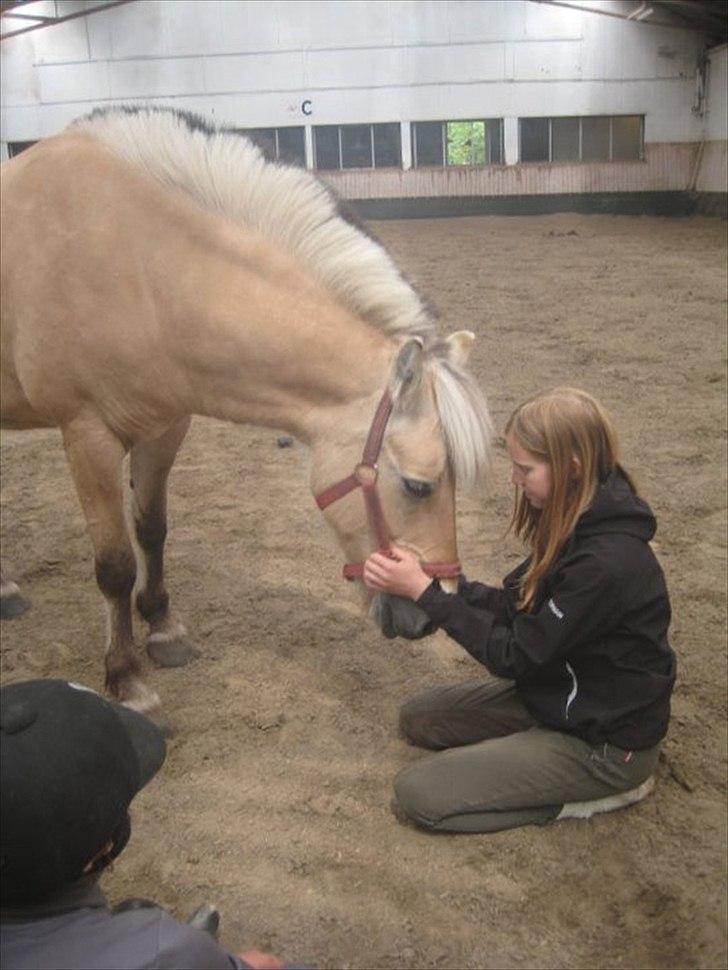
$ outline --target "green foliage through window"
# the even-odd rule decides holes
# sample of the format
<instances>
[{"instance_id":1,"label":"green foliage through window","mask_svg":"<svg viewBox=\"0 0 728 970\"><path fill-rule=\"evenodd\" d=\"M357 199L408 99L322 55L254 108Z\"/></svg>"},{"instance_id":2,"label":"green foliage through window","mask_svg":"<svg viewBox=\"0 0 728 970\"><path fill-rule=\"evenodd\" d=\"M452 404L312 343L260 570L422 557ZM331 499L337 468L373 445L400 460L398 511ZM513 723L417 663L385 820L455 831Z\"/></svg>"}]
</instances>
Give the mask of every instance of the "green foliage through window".
<instances>
[{"instance_id":1,"label":"green foliage through window","mask_svg":"<svg viewBox=\"0 0 728 970\"><path fill-rule=\"evenodd\" d=\"M482 165L486 163L486 123L482 121L459 121L455 122L447 122L447 165Z\"/></svg>"}]
</instances>

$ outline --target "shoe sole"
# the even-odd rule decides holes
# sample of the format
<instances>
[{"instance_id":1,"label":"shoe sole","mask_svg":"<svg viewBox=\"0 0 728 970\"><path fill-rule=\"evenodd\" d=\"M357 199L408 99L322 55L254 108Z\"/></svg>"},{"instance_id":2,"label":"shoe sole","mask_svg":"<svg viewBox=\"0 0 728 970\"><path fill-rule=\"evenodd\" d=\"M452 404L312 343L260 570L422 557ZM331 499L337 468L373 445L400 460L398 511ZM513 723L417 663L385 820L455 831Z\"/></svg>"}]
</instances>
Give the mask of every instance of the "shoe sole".
<instances>
[{"instance_id":1,"label":"shoe sole","mask_svg":"<svg viewBox=\"0 0 728 970\"><path fill-rule=\"evenodd\" d=\"M595 800L581 802L565 803L555 821L566 819L586 819L596 814L618 810L641 801L651 793L655 785L654 778L650 777L637 788L618 794Z\"/></svg>"}]
</instances>

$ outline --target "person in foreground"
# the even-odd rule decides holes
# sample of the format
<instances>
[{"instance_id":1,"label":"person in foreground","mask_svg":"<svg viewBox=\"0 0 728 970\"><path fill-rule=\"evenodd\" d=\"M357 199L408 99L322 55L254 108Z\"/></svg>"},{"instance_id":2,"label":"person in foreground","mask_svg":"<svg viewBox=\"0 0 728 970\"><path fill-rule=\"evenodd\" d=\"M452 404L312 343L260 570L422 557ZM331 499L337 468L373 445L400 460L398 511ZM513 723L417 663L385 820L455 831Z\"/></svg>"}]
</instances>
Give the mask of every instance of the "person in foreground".
<instances>
[{"instance_id":1,"label":"person in foreground","mask_svg":"<svg viewBox=\"0 0 728 970\"><path fill-rule=\"evenodd\" d=\"M97 882L102 872L122 851L130 838L129 804L137 793L154 777L166 756L164 735L149 719L127 708L109 702L87 687L60 680L37 680L7 685L0 690L0 895L0 964L4 970L25 970L73 968L134 970L138 968L206 968L253 968L259 970L282 970L284 963L274 956L253 951L234 956L222 949L209 932L179 923L156 905L140 900L115 912L109 909Z\"/></svg>"},{"instance_id":2,"label":"person in foreground","mask_svg":"<svg viewBox=\"0 0 728 970\"><path fill-rule=\"evenodd\" d=\"M508 421L504 434L517 493L511 527L530 549L530 556L505 578L502 589L460 579L457 592L449 595L425 574L413 553L395 547L391 558L376 552L365 563L364 581L370 588L411 598L495 677L437 688L405 702L399 715L402 732L414 744L441 751L407 766L395 778L396 809L411 821L430 830L457 832L490 832L569 817L585 817L637 802L651 791L661 738L666 735L676 662L667 638L671 610L663 573L649 544L656 527L654 516L619 462L616 435L610 418L596 400L581 390L563 388L539 394L520 406Z\"/></svg>"}]
</instances>

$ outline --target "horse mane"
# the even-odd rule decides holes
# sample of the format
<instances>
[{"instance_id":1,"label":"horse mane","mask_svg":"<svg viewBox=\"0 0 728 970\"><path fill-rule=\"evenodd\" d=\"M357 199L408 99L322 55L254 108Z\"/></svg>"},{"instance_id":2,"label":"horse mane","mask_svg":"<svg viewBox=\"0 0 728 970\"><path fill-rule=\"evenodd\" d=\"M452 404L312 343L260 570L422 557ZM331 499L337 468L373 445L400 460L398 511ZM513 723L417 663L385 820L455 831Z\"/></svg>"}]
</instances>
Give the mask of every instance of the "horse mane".
<instances>
[{"instance_id":1,"label":"horse mane","mask_svg":"<svg viewBox=\"0 0 728 970\"><path fill-rule=\"evenodd\" d=\"M433 314L401 273L390 255L330 188L305 169L267 161L258 147L242 133L230 128L216 127L198 115L162 107L122 106L97 110L70 125L93 135L118 154L162 182L183 190L204 207L221 213L283 244L306 264L348 308L388 334L434 338Z\"/></svg>"},{"instance_id":2,"label":"horse mane","mask_svg":"<svg viewBox=\"0 0 728 970\"><path fill-rule=\"evenodd\" d=\"M490 455L494 432L486 397L472 375L451 363L444 343L436 343L431 348L429 358L436 404L450 462L458 487L469 491L483 484L490 465Z\"/></svg>"},{"instance_id":3,"label":"horse mane","mask_svg":"<svg viewBox=\"0 0 728 970\"><path fill-rule=\"evenodd\" d=\"M426 352L447 449L458 485L467 488L481 482L487 469L492 428L485 398L470 374L453 365L436 334L434 310L414 290L380 242L330 188L305 169L267 161L258 147L240 131L213 125L200 116L170 108L124 105L95 111L69 126L95 137L120 156L161 182L185 191L203 207L222 214L283 244L312 270L350 310L395 338L419 337Z\"/></svg>"}]
</instances>

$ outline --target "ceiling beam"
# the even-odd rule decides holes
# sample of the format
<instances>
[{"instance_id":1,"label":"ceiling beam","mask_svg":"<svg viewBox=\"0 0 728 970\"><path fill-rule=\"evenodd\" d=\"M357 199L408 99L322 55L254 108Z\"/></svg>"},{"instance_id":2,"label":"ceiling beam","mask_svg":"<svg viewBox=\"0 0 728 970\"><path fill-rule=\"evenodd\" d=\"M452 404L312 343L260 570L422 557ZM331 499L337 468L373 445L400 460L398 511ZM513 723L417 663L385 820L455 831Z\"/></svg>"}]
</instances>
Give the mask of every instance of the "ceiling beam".
<instances>
[{"instance_id":1,"label":"ceiling beam","mask_svg":"<svg viewBox=\"0 0 728 970\"><path fill-rule=\"evenodd\" d=\"M0 33L0 41L36 30L53 26L110 9L136 0L110 0L110 2L60 17L42 17L32 19L42 21L19 29ZM8 5L4 5L0 13L5 16L26 17L29 15L11 14ZM10 8L21 6L18 2L9 5Z\"/></svg>"},{"instance_id":2,"label":"ceiling beam","mask_svg":"<svg viewBox=\"0 0 728 970\"><path fill-rule=\"evenodd\" d=\"M637 2L631 14L627 14L589 6L578 2L568 2L568 0L530 0L530 2L538 3L548 6L554 6L568 9L572 11L592 13L646 25L666 27L678 30L686 29L704 33L706 28L693 24L689 25L684 21L679 24L662 20L654 19L651 15L638 20L633 17L646 4Z\"/></svg>"},{"instance_id":3,"label":"ceiling beam","mask_svg":"<svg viewBox=\"0 0 728 970\"><path fill-rule=\"evenodd\" d=\"M58 18L51 16L52 17L45 16L25 14L10 12L5 12L3 16L10 18L39 22L43 24L55 24Z\"/></svg>"},{"instance_id":4,"label":"ceiling beam","mask_svg":"<svg viewBox=\"0 0 728 970\"><path fill-rule=\"evenodd\" d=\"M707 30L721 30L725 33L728 23L728 8L722 3L688 2L684 0L659 0L657 6L678 17L683 21L695 25L701 25Z\"/></svg>"}]
</instances>

